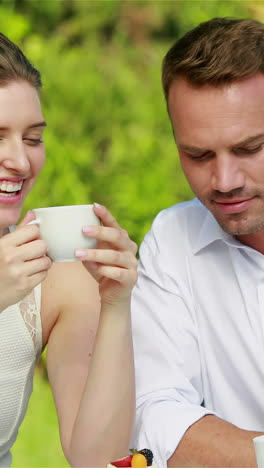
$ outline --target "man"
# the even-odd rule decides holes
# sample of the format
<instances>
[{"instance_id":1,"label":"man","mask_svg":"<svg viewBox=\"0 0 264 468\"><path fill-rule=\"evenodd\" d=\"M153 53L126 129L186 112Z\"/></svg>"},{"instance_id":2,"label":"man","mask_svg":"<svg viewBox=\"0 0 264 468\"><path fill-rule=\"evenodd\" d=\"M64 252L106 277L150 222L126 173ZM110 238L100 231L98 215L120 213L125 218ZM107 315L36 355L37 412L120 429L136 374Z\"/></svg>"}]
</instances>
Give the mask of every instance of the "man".
<instances>
[{"instance_id":1,"label":"man","mask_svg":"<svg viewBox=\"0 0 264 468\"><path fill-rule=\"evenodd\" d=\"M264 25L252 20L236 20L217 18L201 24L181 38L168 52L163 62L163 85L169 113L182 167L192 189L197 198L162 211L155 220L141 247L140 256L139 280L133 296L133 319L137 390L137 416L133 443L139 447L147 446L153 450L157 467L228 467L257 466L252 439L264 433L264 167Z\"/></svg>"}]
</instances>

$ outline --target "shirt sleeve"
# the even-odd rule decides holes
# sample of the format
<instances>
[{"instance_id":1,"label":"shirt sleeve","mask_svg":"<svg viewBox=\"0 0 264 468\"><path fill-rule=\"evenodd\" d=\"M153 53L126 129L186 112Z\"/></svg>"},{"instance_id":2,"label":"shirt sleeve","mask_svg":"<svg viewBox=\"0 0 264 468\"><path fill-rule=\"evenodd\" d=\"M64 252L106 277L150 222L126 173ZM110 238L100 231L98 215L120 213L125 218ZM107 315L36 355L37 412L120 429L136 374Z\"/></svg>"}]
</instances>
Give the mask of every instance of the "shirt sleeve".
<instances>
[{"instance_id":1,"label":"shirt sleeve","mask_svg":"<svg viewBox=\"0 0 264 468\"><path fill-rule=\"evenodd\" d=\"M139 449L150 448L154 455L155 465L159 468L167 468L167 461L173 454L185 432L190 426L206 414L216 414L203 406L203 389L199 351L199 340L194 313L191 293L188 289L188 281L180 261L177 278L171 267L177 260L172 251L166 258L152 233L148 233L140 249L139 279L132 295L132 320L136 376L137 410L132 446Z\"/></svg>"}]
</instances>

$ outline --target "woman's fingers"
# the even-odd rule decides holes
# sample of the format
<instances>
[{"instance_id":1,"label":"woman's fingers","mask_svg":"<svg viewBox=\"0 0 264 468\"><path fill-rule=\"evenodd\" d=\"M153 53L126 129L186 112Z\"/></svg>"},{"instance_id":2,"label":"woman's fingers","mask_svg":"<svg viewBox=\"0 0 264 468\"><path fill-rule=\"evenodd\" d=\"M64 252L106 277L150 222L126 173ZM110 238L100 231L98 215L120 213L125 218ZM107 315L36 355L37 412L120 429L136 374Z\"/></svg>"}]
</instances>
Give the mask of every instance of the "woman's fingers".
<instances>
[{"instance_id":1,"label":"woman's fingers","mask_svg":"<svg viewBox=\"0 0 264 468\"><path fill-rule=\"evenodd\" d=\"M120 227L113 215L110 212L105 206L95 203L94 204L94 211L96 215L100 218L104 226L119 228L121 228Z\"/></svg>"},{"instance_id":2,"label":"woman's fingers","mask_svg":"<svg viewBox=\"0 0 264 468\"><path fill-rule=\"evenodd\" d=\"M109 295L120 299L128 296L137 279L137 260L135 256L137 252L137 245L129 237L128 233L123 229L119 225L111 213L103 205L94 204L94 211L102 222L102 226L83 226L83 233L88 237L94 238L98 241L98 245L96 249L76 249L76 257L82 260L85 267L99 283L99 289L102 299Z\"/></svg>"},{"instance_id":3,"label":"woman's fingers","mask_svg":"<svg viewBox=\"0 0 264 468\"><path fill-rule=\"evenodd\" d=\"M28 243L24 244L18 247L17 251L16 252L17 258L22 261L27 261L41 257L46 255L47 253L47 246L44 240L40 239L38 239Z\"/></svg>"},{"instance_id":4,"label":"woman's fingers","mask_svg":"<svg viewBox=\"0 0 264 468\"><path fill-rule=\"evenodd\" d=\"M1 239L1 243L6 247L16 247L21 245L32 241L36 239L39 239L40 235L40 231L38 226L36 225L23 225L25 226L20 226L18 227L12 232L7 235L2 237Z\"/></svg>"},{"instance_id":5,"label":"woman's fingers","mask_svg":"<svg viewBox=\"0 0 264 468\"><path fill-rule=\"evenodd\" d=\"M125 268L136 268L137 264L137 261L135 257L132 252L128 251L122 252L124 251L108 250L94 249L80 250L76 249L76 257L81 259L83 261L87 261L101 264L112 265Z\"/></svg>"},{"instance_id":6,"label":"woman's fingers","mask_svg":"<svg viewBox=\"0 0 264 468\"><path fill-rule=\"evenodd\" d=\"M96 270L92 268L92 273L95 278L101 277L100 278L110 279L116 281L124 286L129 287L133 286L135 284L137 277L137 273L136 269L127 269L113 266L103 265L98 265Z\"/></svg>"},{"instance_id":7,"label":"woman's fingers","mask_svg":"<svg viewBox=\"0 0 264 468\"><path fill-rule=\"evenodd\" d=\"M131 240L126 230L122 229L114 217L111 213L105 206L94 203L94 211L101 220L104 226L83 226L83 233L88 237L92 237L103 243L109 243L120 250L131 250L132 253L137 254L137 247L136 243Z\"/></svg>"},{"instance_id":8,"label":"woman's fingers","mask_svg":"<svg viewBox=\"0 0 264 468\"><path fill-rule=\"evenodd\" d=\"M129 238L128 234L124 229L120 228L115 228L103 226L84 226L83 229L83 233L88 237L92 237L100 241L109 243L115 247L121 250L130 250L134 253L138 252L137 251L137 245Z\"/></svg>"},{"instance_id":9,"label":"woman's fingers","mask_svg":"<svg viewBox=\"0 0 264 468\"><path fill-rule=\"evenodd\" d=\"M37 258L33 260L24 263L24 270L27 276L31 277L36 274L43 273L48 270L49 270L52 265L52 262L50 258L46 256L42 256L44 257Z\"/></svg>"}]
</instances>

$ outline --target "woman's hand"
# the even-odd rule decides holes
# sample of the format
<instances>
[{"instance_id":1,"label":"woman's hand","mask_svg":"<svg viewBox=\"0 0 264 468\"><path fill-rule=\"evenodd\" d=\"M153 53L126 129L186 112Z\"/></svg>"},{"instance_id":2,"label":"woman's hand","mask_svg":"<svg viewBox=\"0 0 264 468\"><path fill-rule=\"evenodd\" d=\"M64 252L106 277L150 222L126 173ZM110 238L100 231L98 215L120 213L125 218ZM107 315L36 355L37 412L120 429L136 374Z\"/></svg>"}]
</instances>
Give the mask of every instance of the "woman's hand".
<instances>
[{"instance_id":1,"label":"woman's hand","mask_svg":"<svg viewBox=\"0 0 264 468\"><path fill-rule=\"evenodd\" d=\"M82 260L85 267L97 281L99 285L99 292L103 303L114 304L130 297L131 291L137 279L137 258L136 260L137 245L129 237L127 232L119 226L117 222L110 212L103 205L94 204L94 213L102 220L103 226L90 226L84 227L83 232L85 236L96 238L98 242L96 249L88 249L76 250L76 256Z\"/></svg>"},{"instance_id":2,"label":"woman's hand","mask_svg":"<svg viewBox=\"0 0 264 468\"><path fill-rule=\"evenodd\" d=\"M44 241L40 239L39 232L39 227L35 225L27 225L25 224L34 219L34 214L29 212L14 231L5 235L0 238L0 313L9 306L18 302L31 292L35 286L44 280L50 267L53 263L47 255L46 257L47 247Z\"/></svg>"}]
</instances>

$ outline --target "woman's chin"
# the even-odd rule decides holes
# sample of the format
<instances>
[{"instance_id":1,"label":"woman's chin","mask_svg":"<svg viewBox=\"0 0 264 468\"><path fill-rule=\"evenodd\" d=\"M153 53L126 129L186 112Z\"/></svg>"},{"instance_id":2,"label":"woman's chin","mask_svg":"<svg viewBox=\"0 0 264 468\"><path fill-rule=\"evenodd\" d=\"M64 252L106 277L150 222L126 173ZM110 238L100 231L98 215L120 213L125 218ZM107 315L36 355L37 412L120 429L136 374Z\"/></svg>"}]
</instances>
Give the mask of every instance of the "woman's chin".
<instances>
[{"instance_id":1,"label":"woman's chin","mask_svg":"<svg viewBox=\"0 0 264 468\"><path fill-rule=\"evenodd\" d=\"M9 227L17 224L21 214L21 208L20 208L16 210L1 210L0 208L0 230L5 229L7 229L7 233Z\"/></svg>"}]
</instances>

